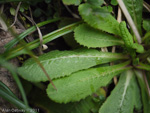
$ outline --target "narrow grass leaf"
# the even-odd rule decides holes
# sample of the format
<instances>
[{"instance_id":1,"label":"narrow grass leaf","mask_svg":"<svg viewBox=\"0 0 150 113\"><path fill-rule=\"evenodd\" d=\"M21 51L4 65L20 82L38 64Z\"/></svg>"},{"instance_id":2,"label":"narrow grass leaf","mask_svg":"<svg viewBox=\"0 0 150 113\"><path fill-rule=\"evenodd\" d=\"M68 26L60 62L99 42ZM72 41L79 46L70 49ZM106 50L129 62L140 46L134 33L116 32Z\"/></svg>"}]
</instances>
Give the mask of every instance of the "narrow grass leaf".
<instances>
[{"instance_id":1,"label":"narrow grass leaf","mask_svg":"<svg viewBox=\"0 0 150 113\"><path fill-rule=\"evenodd\" d=\"M16 37L8 43L5 45L6 51L10 50L11 48L21 40L27 36L28 35L35 31L36 31L36 26L33 26L31 27ZM60 20L59 18L54 18L56 19L53 19L45 21L42 22L37 24L38 27L40 27L53 22Z\"/></svg>"},{"instance_id":2,"label":"narrow grass leaf","mask_svg":"<svg viewBox=\"0 0 150 113\"><path fill-rule=\"evenodd\" d=\"M28 54L28 51L25 49L29 48L27 49L31 50L38 47L40 44L40 40L38 39L35 40L29 43L24 45L20 45L6 52L2 55L4 57L8 60L17 56L24 54ZM43 44L45 44L53 40L62 36L71 32L76 28L74 27L76 27L82 22L77 22L75 23L74 23L59 29L52 32L48 34L43 36Z\"/></svg>"}]
</instances>

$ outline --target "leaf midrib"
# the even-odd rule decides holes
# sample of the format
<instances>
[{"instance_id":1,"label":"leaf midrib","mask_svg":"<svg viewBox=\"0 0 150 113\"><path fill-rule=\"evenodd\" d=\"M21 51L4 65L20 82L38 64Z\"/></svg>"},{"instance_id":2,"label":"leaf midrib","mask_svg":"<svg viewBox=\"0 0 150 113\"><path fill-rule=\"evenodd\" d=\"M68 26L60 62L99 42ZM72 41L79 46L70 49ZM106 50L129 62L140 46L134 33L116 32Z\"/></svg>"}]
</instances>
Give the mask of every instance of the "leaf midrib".
<instances>
[{"instance_id":1,"label":"leaf midrib","mask_svg":"<svg viewBox=\"0 0 150 113\"><path fill-rule=\"evenodd\" d=\"M124 92L123 92L120 104L120 109L123 104L123 102L125 98L128 87L130 83L131 77L132 79L132 74L129 74L132 72L128 71L125 84L124 83L125 87L124 88Z\"/></svg>"},{"instance_id":2,"label":"leaf midrib","mask_svg":"<svg viewBox=\"0 0 150 113\"><path fill-rule=\"evenodd\" d=\"M108 55L104 53L106 55L101 55L101 57L99 53L99 55L87 55L89 56L85 55L78 55L64 56L61 57L50 59L40 61L40 63L42 63L47 62L48 64L48 62L62 59L73 58L97 58L95 57L100 58L110 58L110 55ZM29 65L25 65L24 67L28 67L29 66L37 64L35 63L37 62L34 63ZM116 56L113 58L117 58L117 55L113 55ZM122 55L122 58L126 58L126 56L123 57ZM112 55L111 58L113 57ZM118 54L118 56L119 56L119 55Z\"/></svg>"},{"instance_id":3,"label":"leaf midrib","mask_svg":"<svg viewBox=\"0 0 150 113\"><path fill-rule=\"evenodd\" d=\"M89 77L88 79L96 79L97 77L97 79L101 77L103 77L107 75L109 76L111 74L125 68L125 66L117 69L109 70L111 71L104 72L98 75L99 74L93 73L97 76L91 76L91 78ZM78 83L76 82L81 82L79 83L83 82L87 82L87 78L86 80L85 77L82 81L80 80L73 83L67 84L67 86L61 86L61 89L68 89L65 87L70 87L72 84L72 86L76 84ZM50 93L52 94L56 93L54 92ZM57 92L59 90L58 88ZM115 75L114 74L114 76L115 76Z\"/></svg>"},{"instance_id":4,"label":"leaf midrib","mask_svg":"<svg viewBox=\"0 0 150 113\"><path fill-rule=\"evenodd\" d=\"M101 42L101 40L109 42L107 41L112 41L109 43L114 42L116 42L121 44L125 43L120 39L120 41L118 38L118 41L116 37L116 39L105 39L103 38L104 39L93 37L91 37L97 40L100 40ZM108 36L104 37L106 38ZM114 37L113 36L113 38L114 38Z\"/></svg>"}]
</instances>

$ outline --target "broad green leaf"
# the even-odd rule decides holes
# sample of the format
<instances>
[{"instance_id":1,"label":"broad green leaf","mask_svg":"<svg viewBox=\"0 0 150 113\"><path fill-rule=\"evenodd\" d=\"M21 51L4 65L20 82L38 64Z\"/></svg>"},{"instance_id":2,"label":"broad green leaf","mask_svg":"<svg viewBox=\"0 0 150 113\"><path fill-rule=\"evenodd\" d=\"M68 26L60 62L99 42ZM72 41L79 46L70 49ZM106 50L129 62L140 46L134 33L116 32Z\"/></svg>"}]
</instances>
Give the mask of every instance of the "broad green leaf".
<instances>
[{"instance_id":1,"label":"broad green leaf","mask_svg":"<svg viewBox=\"0 0 150 113\"><path fill-rule=\"evenodd\" d=\"M39 107L43 109L47 113L91 113L91 110L95 108L99 107L99 102L97 102L93 101L93 97L89 96L83 100L80 100L82 101L72 103L64 104L55 103L54 101L50 100L45 92L46 91L44 91L34 88L30 93L30 103L34 105L36 104L37 106L36 105L37 109ZM92 113L94 113L93 111Z\"/></svg>"},{"instance_id":2,"label":"broad green leaf","mask_svg":"<svg viewBox=\"0 0 150 113\"><path fill-rule=\"evenodd\" d=\"M50 83L47 89L47 93L50 99L51 99L56 102L61 103L66 103L71 102L78 101L82 99L83 99L89 95L90 95L96 91L99 87L105 86L110 82L113 77L117 75L123 71L124 71L131 68L130 66L126 66L131 62L124 62L126 63L118 64L118 65L102 67L94 68L89 69L80 71L72 74L70 76L54 80L53 82L55 85L57 89L57 90L54 89Z\"/></svg>"},{"instance_id":3,"label":"broad green leaf","mask_svg":"<svg viewBox=\"0 0 150 113\"><path fill-rule=\"evenodd\" d=\"M98 8L98 6L94 6L87 3L83 4L81 4L78 9L80 14L84 21L88 23L91 26L97 29L99 29L103 31L117 35L120 35L119 24L115 18L108 12L109 11L105 9L107 8L103 8L99 6Z\"/></svg>"},{"instance_id":4,"label":"broad green leaf","mask_svg":"<svg viewBox=\"0 0 150 113\"><path fill-rule=\"evenodd\" d=\"M140 34L142 33L141 29L142 19L143 3L143 0L123 0L123 1L125 4L134 22L136 26L137 27Z\"/></svg>"},{"instance_id":5,"label":"broad green leaf","mask_svg":"<svg viewBox=\"0 0 150 113\"><path fill-rule=\"evenodd\" d=\"M103 4L104 2L104 0L87 0L88 3L92 5L99 6Z\"/></svg>"},{"instance_id":6,"label":"broad green leaf","mask_svg":"<svg viewBox=\"0 0 150 113\"><path fill-rule=\"evenodd\" d=\"M143 27L147 32L150 31L150 20L143 20Z\"/></svg>"},{"instance_id":7,"label":"broad green leaf","mask_svg":"<svg viewBox=\"0 0 150 113\"><path fill-rule=\"evenodd\" d=\"M83 1L81 0L62 0L64 4L69 5L78 5Z\"/></svg>"},{"instance_id":8,"label":"broad green leaf","mask_svg":"<svg viewBox=\"0 0 150 113\"><path fill-rule=\"evenodd\" d=\"M142 106L140 99L140 91L138 87L134 73L132 70L129 70L121 74L121 76L119 80L119 82L115 88L111 93L111 95L107 98L106 102L102 105L99 111L99 113L133 113L134 107L134 105L137 109L141 109L141 104Z\"/></svg>"},{"instance_id":9,"label":"broad green leaf","mask_svg":"<svg viewBox=\"0 0 150 113\"><path fill-rule=\"evenodd\" d=\"M143 107L144 112L142 113L149 113L150 109L150 99L148 94L146 85L144 79L142 71L138 70L135 70L135 74L137 75L138 80L141 90L142 97Z\"/></svg>"},{"instance_id":10,"label":"broad green leaf","mask_svg":"<svg viewBox=\"0 0 150 113\"><path fill-rule=\"evenodd\" d=\"M77 29L74 30L75 34L74 32L75 39L79 44L89 47L105 47L117 45L122 45L125 43L122 40L113 36L99 30L93 28L86 24L83 24L81 25L75 28Z\"/></svg>"},{"instance_id":11,"label":"broad green leaf","mask_svg":"<svg viewBox=\"0 0 150 113\"><path fill-rule=\"evenodd\" d=\"M42 55L38 58L41 63L52 79L67 76L65 75L69 75L74 72L91 67L96 65L105 63L110 62L116 60L122 59L126 59L129 57L122 55L124 54L110 53L104 52L100 52L96 50L90 50L86 49L80 52L70 51L55 51L47 53ZM22 77L27 80L35 82L43 81L47 81L47 78L44 73L33 59L32 58L27 61L26 61L22 67L18 68L18 72L20 75Z\"/></svg>"}]
</instances>

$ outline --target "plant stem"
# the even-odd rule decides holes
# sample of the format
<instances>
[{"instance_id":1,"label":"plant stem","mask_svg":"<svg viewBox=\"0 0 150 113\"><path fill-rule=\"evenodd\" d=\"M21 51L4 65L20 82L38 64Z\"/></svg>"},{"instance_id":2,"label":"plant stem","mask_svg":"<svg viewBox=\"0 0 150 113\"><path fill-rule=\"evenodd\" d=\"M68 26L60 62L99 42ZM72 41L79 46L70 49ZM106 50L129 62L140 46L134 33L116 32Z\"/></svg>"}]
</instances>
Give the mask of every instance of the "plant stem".
<instances>
[{"instance_id":1,"label":"plant stem","mask_svg":"<svg viewBox=\"0 0 150 113\"><path fill-rule=\"evenodd\" d=\"M150 89L147 79L145 72L144 70L143 73L143 77L147 88L149 99L150 97Z\"/></svg>"},{"instance_id":2,"label":"plant stem","mask_svg":"<svg viewBox=\"0 0 150 113\"><path fill-rule=\"evenodd\" d=\"M122 13L120 7L118 5L118 10L117 21L120 23L122 20ZM116 75L113 79L115 85L117 85L117 81L118 82ZM112 49L112 53L115 53L116 47L117 46L113 46ZM114 62L111 62L110 64L111 66L114 65Z\"/></svg>"},{"instance_id":3,"label":"plant stem","mask_svg":"<svg viewBox=\"0 0 150 113\"><path fill-rule=\"evenodd\" d=\"M19 3L16 10L15 14L15 18L13 24L9 27L13 27L15 24L17 20L18 13L22 2L19 2Z\"/></svg>"},{"instance_id":4,"label":"plant stem","mask_svg":"<svg viewBox=\"0 0 150 113\"><path fill-rule=\"evenodd\" d=\"M56 91L57 89L51 79L47 72L43 66L34 54L32 54L32 51L30 55L33 59L34 57L34 59L39 66L42 70L50 82L54 88Z\"/></svg>"},{"instance_id":5,"label":"plant stem","mask_svg":"<svg viewBox=\"0 0 150 113\"><path fill-rule=\"evenodd\" d=\"M125 5L124 6L124 2L121 0L117 0L119 5L122 10L122 11L124 14L128 22L134 33L139 44L141 43L141 37L132 19Z\"/></svg>"}]
</instances>

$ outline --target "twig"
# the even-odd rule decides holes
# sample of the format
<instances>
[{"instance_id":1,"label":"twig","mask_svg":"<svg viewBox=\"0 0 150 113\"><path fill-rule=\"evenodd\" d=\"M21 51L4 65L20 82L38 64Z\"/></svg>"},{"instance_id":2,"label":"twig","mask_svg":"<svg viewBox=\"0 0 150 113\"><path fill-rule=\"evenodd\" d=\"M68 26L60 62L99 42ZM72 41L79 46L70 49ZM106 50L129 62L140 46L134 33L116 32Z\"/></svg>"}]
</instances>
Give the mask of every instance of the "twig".
<instances>
[{"instance_id":1,"label":"twig","mask_svg":"<svg viewBox=\"0 0 150 113\"><path fill-rule=\"evenodd\" d=\"M122 20L122 13L120 7L118 5L118 10L117 21L120 23ZM117 83L117 77L115 76L113 79L114 81L115 86ZM115 53L116 47L114 45L112 48L112 53ZM111 66L114 65L114 62L111 62L110 64Z\"/></svg>"},{"instance_id":2,"label":"twig","mask_svg":"<svg viewBox=\"0 0 150 113\"><path fill-rule=\"evenodd\" d=\"M115 85L117 85L117 78L116 75L113 79ZM115 52L116 47L114 45L112 48L112 53L116 53ZM110 62L110 66L114 65L114 62Z\"/></svg>"},{"instance_id":3,"label":"twig","mask_svg":"<svg viewBox=\"0 0 150 113\"><path fill-rule=\"evenodd\" d=\"M13 23L10 27L14 26L15 22L16 24L18 14L20 7L20 6L22 2L19 2L19 3L15 12L15 18Z\"/></svg>"},{"instance_id":4,"label":"twig","mask_svg":"<svg viewBox=\"0 0 150 113\"><path fill-rule=\"evenodd\" d=\"M33 22L37 29L40 41L40 46L39 50L40 54L43 54L43 50L42 52L43 48L42 50L43 44L43 37L40 29L36 24L34 20L32 15L32 11L30 7L29 6L30 15Z\"/></svg>"},{"instance_id":5,"label":"twig","mask_svg":"<svg viewBox=\"0 0 150 113\"><path fill-rule=\"evenodd\" d=\"M43 42L42 34L39 28L34 21L34 20L23 13L22 13L32 24L36 26L39 36L40 42L40 47L39 49L40 51L39 50L40 54L43 54L42 50Z\"/></svg>"},{"instance_id":6,"label":"twig","mask_svg":"<svg viewBox=\"0 0 150 113\"><path fill-rule=\"evenodd\" d=\"M132 19L125 5L124 6L124 2L121 0L117 0L119 5L122 10L122 11L124 14L127 20L135 35L139 44L141 43L141 37Z\"/></svg>"},{"instance_id":7,"label":"twig","mask_svg":"<svg viewBox=\"0 0 150 113\"><path fill-rule=\"evenodd\" d=\"M40 61L37 59L37 57L34 55L33 54L30 55L36 60L37 63L37 62L41 69L42 69L42 71L43 71L52 85L56 91L57 89L42 64L40 63ZM23 13L22 13L28 20L31 21L31 23L35 24L36 27L37 27L38 33L40 33L39 36L40 38L42 38L42 35L40 30L39 28L33 20L32 18L29 17ZM43 42L43 39L42 39L42 42ZM42 50L42 47L41 47L41 50ZM41 42L41 40L40 41ZM40 44L41 44L41 43ZM42 44L43 44L43 43Z\"/></svg>"},{"instance_id":8,"label":"twig","mask_svg":"<svg viewBox=\"0 0 150 113\"><path fill-rule=\"evenodd\" d=\"M4 30L5 31L9 30L8 29L8 28L2 16L4 7L4 5L2 5L0 9L0 22L1 28L0 29Z\"/></svg>"},{"instance_id":9,"label":"twig","mask_svg":"<svg viewBox=\"0 0 150 113\"><path fill-rule=\"evenodd\" d=\"M108 51L107 47L102 47L101 50L103 52L108 52ZM104 1L104 5L107 6L109 5Z\"/></svg>"},{"instance_id":10,"label":"twig","mask_svg":"<svg viewBox=\"0 0 150 113\"><path fill-rule=\"evenodd\" d=\"M76 14L71 11L68 6L64 4L64 5L70 14L75 18L80 19L80 17Z\"/></svg>"},{"instance_id":11,"label":"twig","mask_svg":"<svg viewBox=\"0 0 150 113\"><path fill-rule=\"evenodd\" d=\"M122 20L122 13L120 7L118 5L118 12L117 21L120 23Z\"/></svg>"},{"instance_id":12,"label":"twig","mask_svg":"<svg viewBox=\"0 0 150 113\"><path fill-rule=\"evenodd\" d=\"M8 31L8 28L2 16L0 16L0 23L2 27L1 29L5 31Z\"/></svg>"},{"instance_id":13,"label":"twig","mask_svg":"<svg viewBox=\"0 0 150 113\"><path fill-rule=\"evenodd\" d=\"M2 4L0 10L0 14L2 14L4 9L4 4Z\"/></svg>"},{"instance_id":14,"label":"twig","mask_svg":"<svg viewBox=\"0 0 150 113\"><path fill-rule=\"evenodd\" d=\"M117 78L116 75L113 79L115 86L117 83ZM112 53L116 53L115 52L116 47L114 45L112 48ZM114 65L114 62L112 62L111 61L110 66Z\"/></svg>"},{"instance_id":15,"label":"twig","mask_svg":"<svg viewBox=\"0 0 150 113\"><path fill-rule=\"evenodd\" d=\"M47 77L50 82L56 91L57 89L49 76L47 72L43 66L35 55L31 53L30 55L32 56L32 59L33 57L38 64Z\"/></svg>"},{"instance_id":16,"label":"twig","mask_svg":"<svg viewBox=\"0 0 150 113\"><path fill-rule=\"evenodd\" d=\"M108 51L107 47L102 47L101 50L103 52L108 52Z\"/></svg>"},{"instance_id":17,"label":"twig","mask_svg":"<svg viewBox=\"0 0 150 113\"><path fill-rule=\"evenodd\" d=\"M150 13L150 5L144 1L143 0L143 5Z\"/></svg>"}]
</instances>

